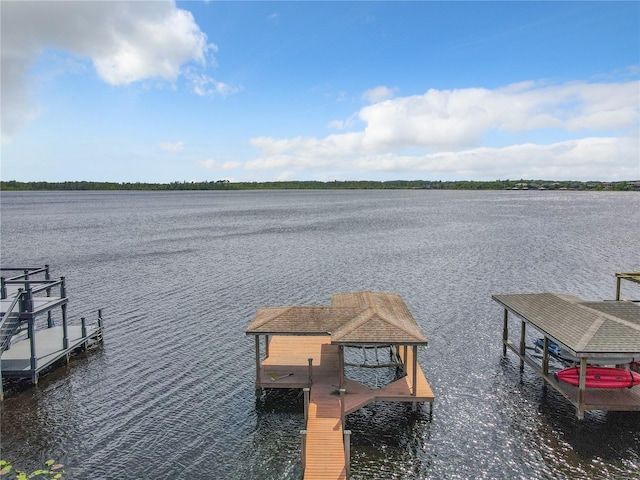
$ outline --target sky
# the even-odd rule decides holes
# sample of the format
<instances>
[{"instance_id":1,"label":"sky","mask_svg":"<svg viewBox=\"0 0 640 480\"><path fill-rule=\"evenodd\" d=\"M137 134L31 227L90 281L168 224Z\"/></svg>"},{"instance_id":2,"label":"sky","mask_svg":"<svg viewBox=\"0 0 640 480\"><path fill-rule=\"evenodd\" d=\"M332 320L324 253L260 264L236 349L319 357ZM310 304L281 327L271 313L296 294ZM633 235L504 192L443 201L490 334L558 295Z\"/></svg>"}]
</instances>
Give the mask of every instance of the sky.
<instances>
[{"instance_id":1,"label":"sky","mask_svg":"<svg viewBox=\"0 0 640 480\"><path fill-rule=\"evenodd\" d=\"M1 40L1 179L24 181L88 181L157 183L228 180L233 182L309 180L474 180L519 179L623 181L640 179L640 2L508 1L335 2L111 1L2 0L0 4Z\"/></svg>"}]
</instances>

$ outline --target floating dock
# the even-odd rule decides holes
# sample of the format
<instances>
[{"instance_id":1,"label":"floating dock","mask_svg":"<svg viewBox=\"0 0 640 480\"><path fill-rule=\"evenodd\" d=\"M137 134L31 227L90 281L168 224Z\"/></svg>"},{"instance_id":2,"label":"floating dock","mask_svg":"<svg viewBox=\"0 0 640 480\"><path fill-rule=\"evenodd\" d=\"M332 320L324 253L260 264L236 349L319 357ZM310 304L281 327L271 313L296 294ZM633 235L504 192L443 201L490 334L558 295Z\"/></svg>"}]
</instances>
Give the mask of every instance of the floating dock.
<instances>
[{"instance_id":1,"label":"floating dock","mask_svg":"<svg viewBox=\"0 0 640 480\"><path fill-rule=\"evenodd\" d=\"M587 388L585 381L587 364L600 363L609 358L631 358L631 362L617 367L631 369L640 359L640 305L634 301L620 300L620 279L626 279L640 284L640 272L615 274L618 280L616 300L594 302L584 301L574 296L551 293L492 295L493 299L504 307L503 332L503 355L510 350L520 358L520 370L526 364L576 407L577 417L583 419L585 411L595 410L612 411L640 411L640 385L630 388L607 389ZM579 387L558 380L549 367L549 347L550 341L560 345L574 358L581 371ZM527 352L526 341L527 326L531 326L543 337L542 360L541 364ZM511 341L509 325L510 313L521 318L519 341Z\"/></svg>"},{"instance_id":2,"label":"floating dock","mask_svg":"<svg viewBox=\"0 0 640 480\"><path fill-rule=\"evenodd\" d=\"M371 403L380 401L409 402L416 408L418 403L428 403L431 415L434 398L433 392L417 361L417 347L426 345L427 341L399 296L375 291L333 295L331 307L280 307L260 309L247 330L247 335L255 335L256 357L256 393L266 389L304 389L305 428L302 432L302 461L305 480L349 479L350 469L350 431L345 429L345 416ZM380 388L371 388L345 376L344 348L379 348L388 349L400 374L396 380ZM260 336L264 337L264 358L261 352ZM381 368L388 368L390 364L382 364Z\"/></svg>"},{"instance_id":3,"label":"floating dock","mask_svg":"<svg viewBox=\"0 0 640 480\"><path fill-rule=\"evenodd\" d=\"M102 341L103 327L101 311L98 311L98 319L91 324L81 317L80 325L69 325L67 318L67 307L68 301L64 276L57 280L51 280L48 266L31 268L2 268L0 308L0 378L16 377L29 379L36 385L41 373L61 360L69 361L71 353L79 349L86 349L89 344ZM58 308L61 313L60 318L53 314ZM0 386L0 399L3 399L3 390ZM56 320L62 324L56 326ZM4 277L5 273L13 276Z\"/></svg>"}]
</instances>

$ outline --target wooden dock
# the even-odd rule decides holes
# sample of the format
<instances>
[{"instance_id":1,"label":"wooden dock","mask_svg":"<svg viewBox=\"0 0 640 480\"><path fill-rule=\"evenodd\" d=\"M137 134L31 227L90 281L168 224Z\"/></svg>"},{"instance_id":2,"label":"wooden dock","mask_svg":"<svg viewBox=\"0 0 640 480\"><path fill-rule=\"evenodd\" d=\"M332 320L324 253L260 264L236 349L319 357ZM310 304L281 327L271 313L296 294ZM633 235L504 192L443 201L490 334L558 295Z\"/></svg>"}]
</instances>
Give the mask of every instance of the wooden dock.
<instances>
[{"instance_id":1,"label":"wooden dock","mask_svg":"<svg viewBox=\"0 0 640 480\"><path fill-rule=\"evenodd\" d=\"M432 407L434 394L419 365L415 374L417 389L413 395L413 349L406 348L405 376L380 389L372 389L352 379L343 378L344 392L340 394L341 369L340 362L340 345L331 345L331 336L274 336L268 339L268 355L261 363L256 383L256 388L310 388L305 394L305 405L306 429L303 439L304 480L348 479L349 432L344 432L344 416L376 401L393 401L417 403L426 402Z\"/></svg>"},{"instance_id":2,"label":"wooden dock","mask_svg":"<svg viewBox=\"0 0 640 480\"><path fill-rule=\"evenodd\" d=\"M346 415L373 402L380 401L411 402L415 411L419 403L428 402L432 413L434 394L417 361L418 348L429 343L400 296L390 293L364 291L360 292L333 294L330 306L292 306L259 308L245 333L254 336L256 372L255 386L257 395L264 389L303 389L304 395L305 429L301 431L302 443L302 463L305 480L321 480L350 479L350 431L345 429ZM365 368L396 368L396 380L380 388L371 388L345 376L345 366ZM345 364L345 349L363 349L363 364ZM389 349L390 363L379 363L378 348ZM367 364L366 349L375 349L376 364ZM264 338L264 359L261 353L261 338Z\"/></svg>"}]
</instances>

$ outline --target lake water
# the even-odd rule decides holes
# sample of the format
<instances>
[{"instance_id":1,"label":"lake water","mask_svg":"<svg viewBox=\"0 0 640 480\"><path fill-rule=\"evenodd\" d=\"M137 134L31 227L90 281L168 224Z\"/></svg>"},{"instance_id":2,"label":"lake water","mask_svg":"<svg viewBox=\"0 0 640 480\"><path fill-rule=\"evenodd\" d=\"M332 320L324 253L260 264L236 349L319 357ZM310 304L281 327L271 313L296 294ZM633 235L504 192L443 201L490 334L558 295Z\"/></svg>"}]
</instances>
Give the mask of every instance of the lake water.
<instances>
[{"instance_id":1,"label":"lake water","mask_svg":"<svg viewBox=\"0 0 640 480\"><path fill-rule=\"evenodd\" d=\"M587 412L584 422L576 419L574 408L551 389L545 393L541 380L527 367L521 375L515 355L502 356L502 308L490 298L494 293L559 292L595 300L615 298L615 272L640 269L640 194L631 192L509 191L272 191L254 192L1 192L1 264L6 267L50 265L53 277L66 276L71 321L94 317L102 307L106 328L104 345L43 377L37 387L14 388L1 405L1 456L22 469L35 469L50 457L64 464L68 479L300 479L300 430L303 426L302 399L296 394L271 396L257 405L254 393L254 342L243 333L259 306L329 305L332 293L369 290L399 293L430 341L418 358L436 396L433 419L397 404L376 404L348 416L346 426L352 430L352 479L457 479L638 478L640 470L640 413ZM630 283L622 290L640 299L640 289Z\"/></svg>"}]
</instances>

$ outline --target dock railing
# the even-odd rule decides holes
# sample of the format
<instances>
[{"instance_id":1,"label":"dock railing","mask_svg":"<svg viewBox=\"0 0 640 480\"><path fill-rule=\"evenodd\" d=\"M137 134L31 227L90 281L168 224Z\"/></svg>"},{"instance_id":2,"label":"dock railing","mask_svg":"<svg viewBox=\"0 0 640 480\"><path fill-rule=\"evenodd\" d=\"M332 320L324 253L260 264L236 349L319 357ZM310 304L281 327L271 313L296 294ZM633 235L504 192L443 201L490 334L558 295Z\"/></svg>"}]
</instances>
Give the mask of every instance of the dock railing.
<instances>
[{"instance_id":1,"label":"dock railing","mask_svg":"<svg viewBox=\"0 0 640 480\"><path fill-rule=\"evenodd\" d=\"M25 292L20 288L18 292L7 311L3 313L2 319L0 321L0 354L6 350L9 346L12 338L19 327L21 322L20 311L16 312L12 315L17 305L19 308L24 306L23 296Z\"/></svg>"}]
</instances>

